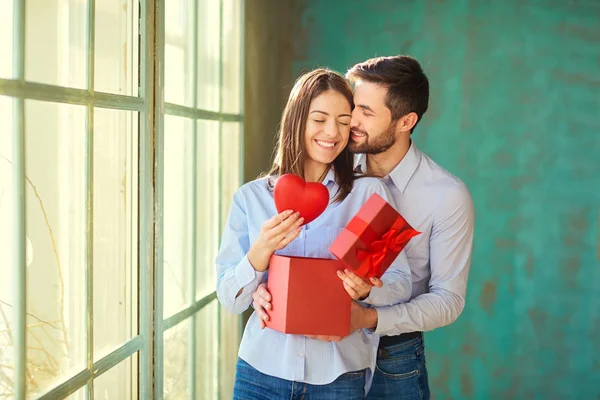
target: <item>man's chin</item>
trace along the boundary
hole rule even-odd
[[[347,146],[350,152],[353,153],[363,153],[365,149],[365,148],[369,147],[362,144],[360,144],[353,141],[350,141]]]

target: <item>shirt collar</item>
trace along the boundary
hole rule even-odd
[[[411,144],[407,153],[396,167],[387,175],[392,181],[398,190],[403,193],[408,183],[414,174],[420,163],[422,154],[417,148],[415,144],[411,140]],[[355,158],[355,172],[361,173],[365,173],[366,169],[367,158],[366,154],[358,154]]]
[[[327,173],[322,182],[323,185],[327,185],[330,181],[331,182],[337,183],[335,179],[336,178],[335,173],[335,171],[333,165],[329,168],[329,169]]]

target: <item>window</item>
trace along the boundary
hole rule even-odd
[[[221,312],[215,293],[214,261],[223,224],[234,191],[241,183],[243,132],[243,1],[235,0],[25,0],[0,0],[0,150],[0,398],[168,398],[210,399],[231,397],[240,327],[239,318]]]

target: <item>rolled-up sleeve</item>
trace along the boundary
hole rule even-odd
[[[247,256],[250,246],[248,228],[248,220],[243,195],[243,188],[240,188],[234,195],[216,259],[217,285],[217,296],[222,305],[231,312],[238,314],[244,312],[250,305],[252,301],[252,296],[259,284],[266,279],[265,272],[257,272],[250,263]]]

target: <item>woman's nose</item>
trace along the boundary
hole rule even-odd
[[[338,125],[336,121],[331,121],[327,123],[325,127],[324,132],[327,136],[333,137],[337,136],[339,132]]]

